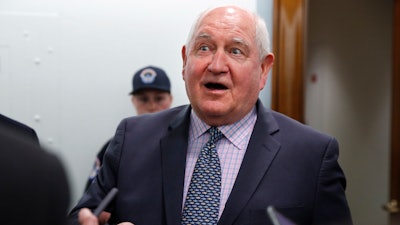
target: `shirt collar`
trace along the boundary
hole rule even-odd
[[[254,106],[252,110],[244,117],[240,120],[232,124],[218,127],[223,134],[225,138],[231,142],[234,146],[240,150],[246,148],[247,144],[252,132],[257,118],[256,107]],[[190,118],[191,125],[189,139],[193,140],[198,138],[206,132],[210,127],[197,116],[192,108]]]

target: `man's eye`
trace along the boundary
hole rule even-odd
[[[147,98],[139,98],[139,102],[140,100],[142,103],[146,103],[150,100]]]
[[[243,53],[242,52],[240,49],[236,48],[235,48],[231,50],[232,54],[238,55]]]
[[[156,97],[155,101],[159,103],[160,102],[164,101],[165,98],[163,97]]]
[[[207,46],[200,46],[200,48],[198,48],[202,51],[208,51],[209,49],[209,47]]]

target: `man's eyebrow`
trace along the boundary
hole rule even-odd
[[[203,33],[199,34],[198,36],[196,36],[195,40],[204,39],[206,39],[211,40],[211,36],[209,34],[205,33]]]
[[[244,39],[236,37],[232,39],[232,42],[235,44],[237,44],[247,48],[250,46],[248,44]]]
[[[242,38],[238,37],[234,37],[233,39],[232,37],[231,43],[234,44],[241,46],[247,49],[249,49],[249,44]],[[201,40],[212,40],[212,38],[210,34],[206,33],[200,33],[200,34],[196,36],[194,40],[195,42]]]

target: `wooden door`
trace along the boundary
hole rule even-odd
[[[305,16],[307,7],[307,0],[274,0],[274,25],[273,40],[274,52],[276,56],[276,62],[273,69],[272,84],[272,109],[283,113],[301,122],[304,120],[303,79],[303,68],[304,64],[303,60],[305,32]],[[387,204],[383,205],[383,209],[390,213],[390,225],[400,225],[400,211],[399,207],[400,201],[400,0],[394,0],[393,33],[393,56],[392,97],[391,139],[390,178],[390,197]],[[286,48],[290,46],[293,48]]]
[[[271,108],[301,122],[304,122],[303,97],[303,65],[304,51],[306,0],[274,0],[274,12],[273,51],[276,57],[272,73],[272,97]]]
[[[400,153],[400,84],[400,0],[394,0],[394,10],[393,33],[393,65],[392,88],[392,112],[391,145],[391,158],[390,191],[390,199],[389,203],[384,206],[384,209],[390,213],[390,225],[399,225],[400,223]]]

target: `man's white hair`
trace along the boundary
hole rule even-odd
[[[190,50],[193,39],[194,32],[197,30],[200,24],[203,19],[209,12],[222,7],[231,7],[239,9],[244,11],[251,15],[254,22],[255,30],[256,32],[255,37],[255,41],[258,49],[259,55],[260,60],[264,59],[264,57],[270,53],[270,42],[269,33],[265,21],[259,16],[255,13],[243,8],[238,6],[231,5],[229,6],[218,6],[210,8],[206,10],[199,14],[199,15],[193,24],[190,30],[188,37],[186,41],[186,54],[188,55]]]

